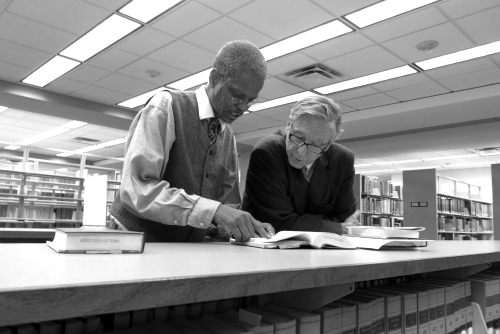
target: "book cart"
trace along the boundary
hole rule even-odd
[[[0,326],[17,326],[18,330],[31,323],[59,320],[141,310],[151,310],[154,314],[175,312],[176,306],[201,307],[234,298],[275,300],[281,294],[281,300],[305,304],[313,302],[323,304],[353,292],[357,283],[382,279],[418,275],[464,278],[495,265],[500,259],[500,242],[458,241],[451,243],[444,241],[434,241],[426,248],[400,251],[334,250],[301,249],[293,250],[272,250],[232,245],[225,243],[148,243],[143,254],[116,254],[112,255],[58,254],[43,244],[0,244],[0,252],[10,255],[0,257],[2,272],[0,276]]]
[[[473,185],[457,180],[438,175],[434,169],[403,171],[403,180],[405,196],[404,210],[405,214],[405,221],[408,226],[416,226],[415,224],[422,223],[426,230],[421,233],[423,237],[433,240],[494,240],[493,207],[492,203],[481,200],[481,190],[479,186]]]
[[[403,226],[403,201],[400,189],[396,190],[390,181],[383,181],[379,182],[377,178],[359,174],[355,174],[354,189],[357,202],[356,208],[360,211],[360,222],[366,226],[376,226],[399,227]]]

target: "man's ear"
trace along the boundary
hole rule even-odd
[[[219,83],[222,78],[221,74],[216,70],[214,69],[212,69],[209,76],[209,83],[212,87],[216,87],[217,83]]]

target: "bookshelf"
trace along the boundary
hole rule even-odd
[[[493,222],[493,204],[481,200],[481,190],[478,186],[436,174],[435,168],[422,170],[403,171],[403,180],[405,192],[404,212],[407,226],[421,226],[427,229],[420,234],[424,238],[435,240],[493,240],[494,233]]]
[[[226,300],[230,298],[248,297],[286,291],[325,287],[338,287],[344,284],[426,273],[453,273],[457,271],[474,273],[487,268],[491,263],[500,261],[500,240],[487,243],[475,242],[475,247],[470,247],[471,241],[459,241],[452,243],[437,240],[424,249],[408,251],[333,250],[304,249],[280,251],[237,246],[224,243],[148,243],[143,254],[88,255],[84,254],[61,255],[42,244],[0,244],[0,252],[10,255],[0,257],[0,268],[9,275],[0,275],[0,326],[5,326],[145,309]],[[182,254],[182,258],[175,256],[171,254]]]
[[[389,180],[379,181],[377,177],[356,174],[354,181],[355,196],[357,201],[357,209],[361,211],[360,218],[360,222],[366,226],[379,226],[398,227],[403,226],[403,200],[401,196],[401,188],[394,186]]]

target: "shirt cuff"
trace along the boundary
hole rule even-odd
[[[192,210],[187,222],[187,225],[195,228],[208,229],[218,208],[222,204],[216,201],[200,197],[195,205]]]

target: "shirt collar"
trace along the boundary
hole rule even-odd
[[[205,88],[207,86],[202,86],[195,91],[198,105],[199,113],[199,119],[202,120],[211,118],[215,117],[214,113],[207,94]],[[222,131],[224,131],[225,127],[225,122],[223,122],[219,117],[219,119],[221,126]]]

